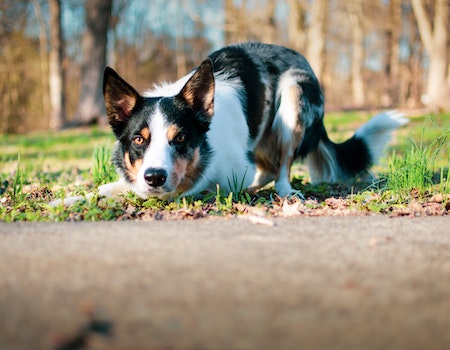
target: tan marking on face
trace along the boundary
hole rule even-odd
[[[199,163],[200,157],[200,151],[198,147],[197,147],[194,152],[194,156],[192,160],[188,165],[186,170],[188,174],[186,175],[193,175],[192,173],[196,170]]]
[[[180,130],[178,126],[173,124],[169,126],[167,130],[167,134],[166,135],[169,142],[173,141],[179,132]]]
[[[171,183],[174,189],[178,187],[180,183],[182,183],[185,177],[187,165],[188,165],[188,161],[185,159],[176,159],[173,165],[172,179]]]
[[[133,182],[137,180],[137,175],[142,165],[143,161],[142,159],[138,159],[133,163],[131,162],[128,151],[124,155],[124,159],[127,173],[129,177]]]
[[[186,165],[184,177],[181,182],[179,187],[181,191],[185,192],[186,191],[190,189],[193,185],[193,184],[200,174],[200,170],[198,166],[200,161],[200,152],[199,148],[195,148],[194,155],[192,161],[188,162],[186,160]]]
[[[150,137],[150,132],[147,126],[140,130],[142,131],[140,133],[143,138],[147,141],[149,141]]]

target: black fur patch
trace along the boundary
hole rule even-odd
[[[246,115],[250,133],[250,137],[253,139],[257,136],[260,128],[265,104],[264,98],[265,94],[265,86],[261,80],[260,72],[257,65],[247,53],[246,50],[238,46],[229,46],[213,53],[209,57],[213,62],[214,68],[214,72],[225,71],[230,78],[240,78],[244,87],[245,94],[244,109]]]
[[[343,169],[351,176],[355,176],[367,169],[372,165],[372,161],[368,146],[363,140],[354,136],[343,143],[333,144],[336,151],[336,157],[339,165]]]
[[[322,119],[315,119],[312,125],[311,125],[306,128],[304,136],[300,145],[297,149],[295,154],[295,158],[299,157],[302,158],[306,157],[307,154],[316,149],[324,134],[326,137],[326,131],[325,131]]]

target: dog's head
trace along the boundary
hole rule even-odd
[[[145,198],[153,196],[164,197],[172,197],[190,189],[201,174],[210,153],[206,136],[214,111],[214,78],[211,60],[205,60],[175,96],[165,97],[143,97],[111,68],[105,68],[103,90],[108,119],[118,141],[113,160],[118,170],[127,181],[131,183],[135,193]]]

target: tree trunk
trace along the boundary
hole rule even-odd
[[[184,30],[183,25],[184,23],[180,15],[180,11],[177,11],[175,15],[177,24],[176,27],[175,48],[175,52],[176,56],[175,56],[177,72],[177,78],[180,78],[186,75],[188,71],[187,65],[187,61],[185,43]],[[184,0],[181,5],[184,7],[187,5]]]
[[[249,23],[252,19],[247,11],[247,0],[241,0],[239,4],[235,4],[234,0],[225,0],[224,7],[225,5],[225,40],[226,44],[241,42],[248,40],[248,29],[250,25]]]
[[[225,23],[224,24],[224,28],[225,44],[229,44],[233,42],[234,40],[234,26],[232,23],[232,19],[234,18],[235,14],[235,6],[233,0],[225,0],[224,3],[224,18]]]
[[[65,77],[63,65],[63,59],[64,45],[62,36],[61,21],[61,15],[60,0],[49,0],[50,14],[50,46],[49,69],[49,84],[50,96],[51,112],[49,125],[51,129],[56,130],[61,129],[66,120],[65,105]]]
[[[382,96],[382,101],[384,106],[391,106],[399,103],[399,72],[400,66],[399,62],[400,42],[400,36],[402,24],[401,9],[401,0],[391,0],[389,3],[388,8],[390,20],[386,32],[386,46],[385,69],[385,87]]]
[[[426,11],[424,1],[422,0],[412,0],[413,9],[417,22],[421,39],[429,57],[429,64],[426,93],[426,103],[429,109],[436,111],[441,109],[450,110],[450,88],[448,85],[448,61],[448,41],[449,31],[448,27],[449,21],[449,9],[448,0],[435,0],[433,10],[434,18],[430,18]]]
[[[45,116],[50,116],[49,99],[50,101],[49,92],[49,86],[48,82],[49,78],[48,63],[48,56],[47,52],[48,44],[48,40],[46,30],[46,23],[42,15],[41,6],[38,0],[33,0],[33,3],[36,17],[39,27],[39,42],[41,78],[42,86],[43,90],[42,97],[42,109]]]
[[[79,100],[74,122],[76,124],[88,124],[98,120],[106,115],[102,93],[103,73],[106,63],[107,37],[110,22],[112,5],[112,0],[90,0],[86,2],[85,8],[86,30],[83,37],[82,46],[81,83],[81,87]]]
[[[268,0],[265,11],[265,27],[263,30],[262,37],[262,41],[266,43],[270,43],[272,44],[276,42],[276,26],[275,19],[276,5],[276,1],[274,0]]]
[[[362,5],[361,0],[358,1],[346,2],[352,31],[352,63],[351,74],[352,96],[352,100],[355,107],[362,107],[365,102],[365,93],[363,75],[364,50],[363,43],[364,35]]]
[[[288,22],[288,35],[290,44],[292,48],[300,52],[304,52],[305,48],[305,11],[300,1],[296,0],[289,0],[288,3],[289,7]]]
[[[308,37],[307,51],[306,55],[319,81],[322,83],[325,60],[325,37],[327,17],[328,7],[328,0],[315,0],[311,5],[311,20],[308,28],[307,39]]]

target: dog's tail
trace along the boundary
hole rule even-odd
[[[371,165],[376,164],[382,155],[386,145],[389,141],[394,130],[408,122],[404,115],[395,111],[391,111],[378,114],[357,130],[353,137],[342,143],[336,144],[329,139],[324,128],[322,128],[322,136],[317,148],[306,156],[305,160],[308,167],[312,183],[327,182],[343,182],[362,174],[368,170]]]

